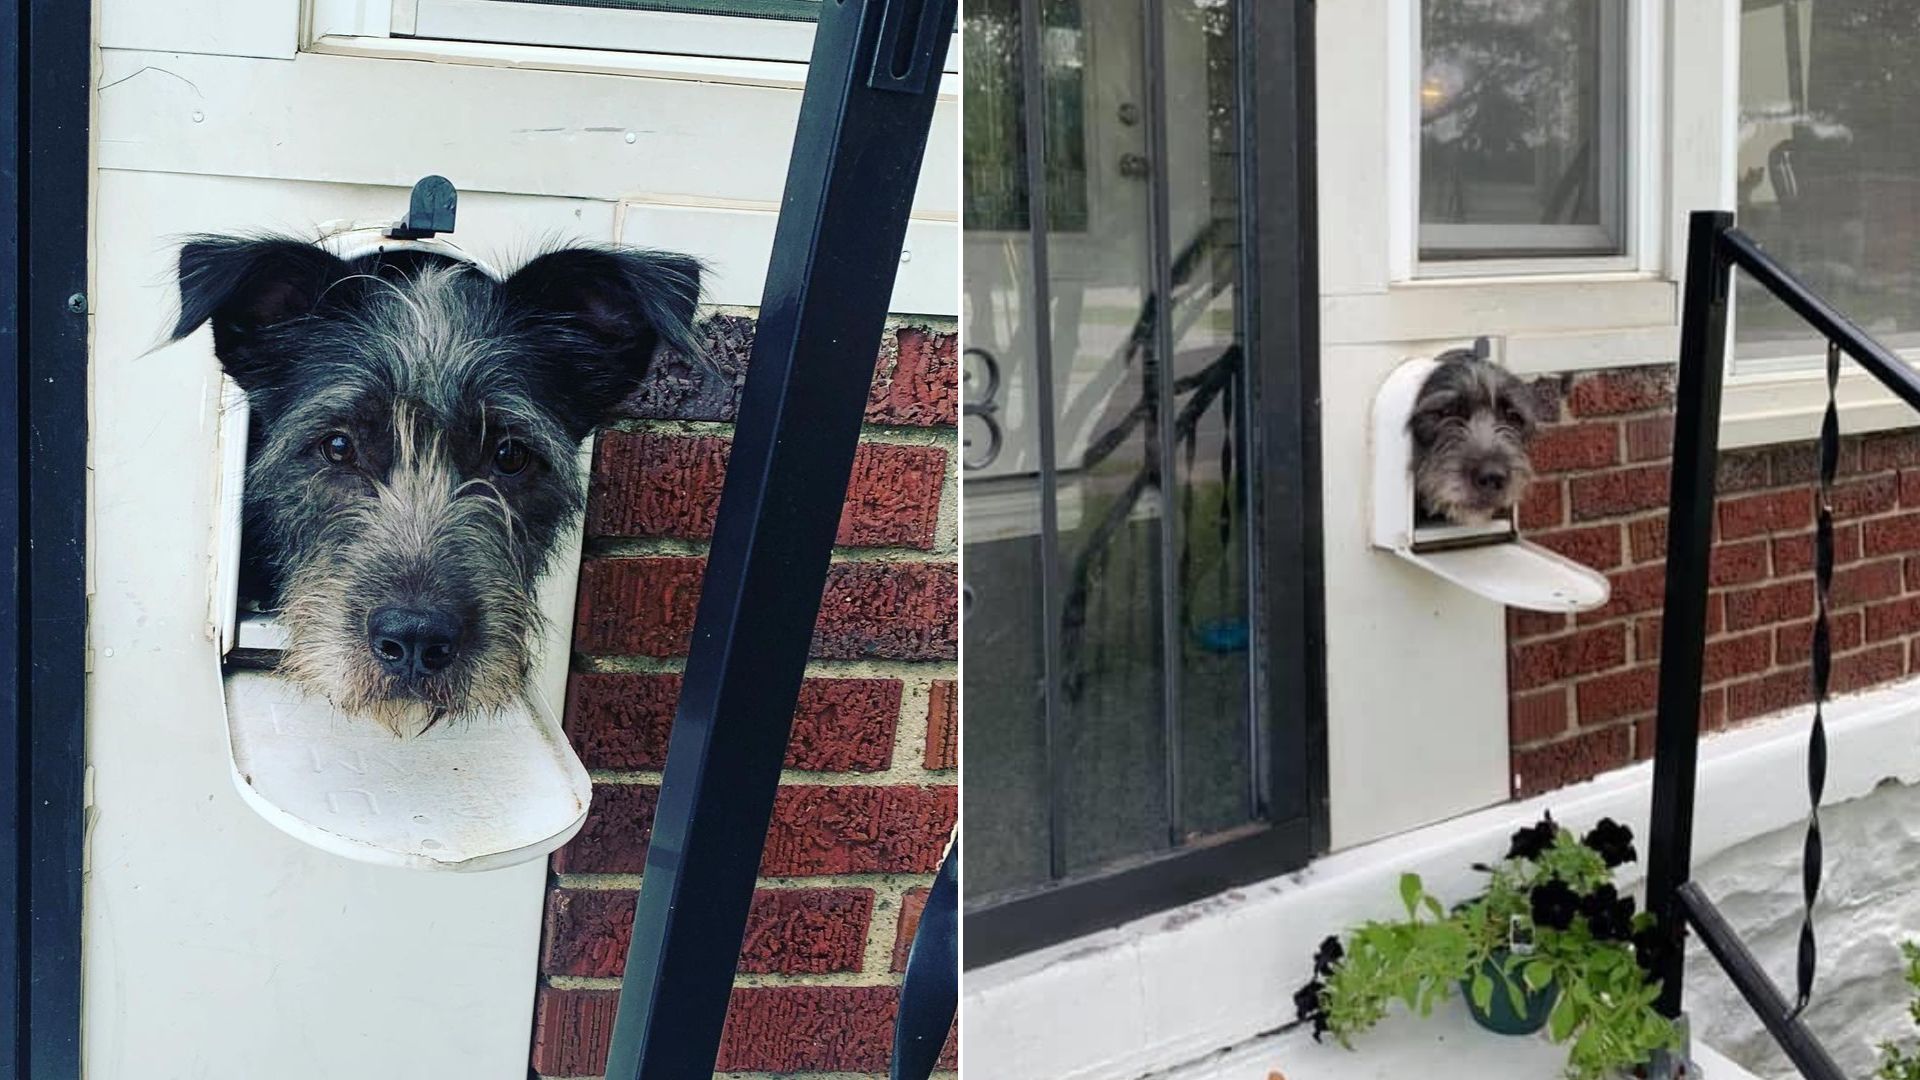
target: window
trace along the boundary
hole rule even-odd
[[[1893,347],[1920,347],[1920,88],[1910,78],[1920,58],[1920,5],[1870,0],[1745,0],[1739,21],[1740,71],[1736,180],[1738,224],[1863,327]],[[1741,285],[1737,290],[1736,370],[1743,374],[1814,364],[1822,346],[1799,319],[1761,290]]]
[[[811,56],[813,29],[821,0],[392,0],[392,36],[779,61],[805,63]],[[950,48],[945,70],[958,71],[959,48]]]
[[[1418,52],[1418,251],[1422,262],[1626,255],[1627,219],[1628,0],[1422,0]]]

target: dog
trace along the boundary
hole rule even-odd
[[[1457,349],[1443,353],[1421,387],[1407,425],[1413,445],[1411,466],[1419,511],[1428,518],[1463,525],[1481,525],[1508,513],[1520,503],[1534,475],[1527,447],[1537,427],[1535,405],[1525,383],[1475,350]]]
[[[694,321],[702,266],[687,255],[629,249],[577,247],[548,251],[501,279],[460,259],[425,250],[390,250],[346,261],[315,243],[279,236],[197,236],[183,244],[178,259],[179,316],[170,336],[176,342],[210,321],[217,361],[247,394],[251,419],[243,517],[243,596],[278,614],[289,638],[277,670],[348,714],[372,717],[398,734],[425,730],[446,716],[493,714],[524,700],[543,622],[535,591],[558,540],[583,513],[586,490],[575,461],[581,444],[646,375],[657,344],[699,357]]]

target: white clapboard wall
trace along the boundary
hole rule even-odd
[[[715,263],[713,303],[756,305],[806,67],[776,56],[795,48],[791,32],[772,35],[761,56],[703,57],[685,51],[688,34],[660,24],[664,54],[386,36],[401,18],[460,19],[460,6],[281,0],[101,0],[95,134],[88,741],[91,794],[85,926],[85,1052],[90,1080],[338,1080],[342,1077],[515,1080],[525,1077],[543,897],[543,862],[469,876],[375,868],[322,854],[280,833],[242,804],[229,778],[207,615],[216,474],[217,378],[207,333],[157,349],[173,315],[172,258],[179,236],[199,231],[291,229],[398,214],[413,180],[440,172],[461,188],[457,242],[498,265],[553,239],[615,240],[688,249]],[[958,99],[949,93],[937,115],[894,310],[952,317],[958,291]],[[642,15],[547,6],[533,12],[549,35],[574,19]],[[636,22],[620,43],[644,48],[650,32]],[[604,24],[578,29],[611,41]]]

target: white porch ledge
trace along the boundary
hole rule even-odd
[[[1544,1034],[1530,1037],[1501,1036],[1477,1027],[1456,998],[1424,1020],[1400,1015],[1391,1016],[1348,1051],[1330,1041],[1317,1045],[1301,1030],[1293,1029],[1155,1076],[1152,1080],[1268,1080],[1276,1073],[1285,1080],[1405,1080],[1409,1077],[1470,1077],[1488,1080],[1555,1080],[1563,1074],[1566,1050],[1551,1043]],[[1704,1080],[1760,1080],[1757,1076],[1697,1042],[1692,1053]]]
[[[1441,898],[1465,898],[1477,884],[1471,863],[1499,855],[1512,832],[1549,809],[1567,826],[1583,830],[1603,816],[1630,824],[1644,849],[1651,770],[1644,762],[1539,799],[1501,805],[1325,857],[1300,871],[967,973],[962,1019],[971,1068],[1003,1080],[1124,1080],[1167,1072],[1245,1045],[1293,1018],[1291,995],[1310,975],[1310,955],[1321,937],[1369,918],[1395,918],[1400,909],[1394,885],[1401,871],[1417,872]],[[1802,820],[1805,812],[1805,743],[1808,709],[1705,740],[1701,751],[1694,844],[1695,864]],[[1859,799],[1885,780],[1920,781],[1920,682],[1909,682],[1838,702],[1829,711],[1828,804]],[[1372,1052],[1310,1059],[1364,1070],[1385,1057],[1375,1039]],[[1315,1080],[1376,1074],[1285,1069],[1288,1080]],[[1414,1045],[1407,1051],[1429,1065],[1434,1047]],[[1421,1068],[1397,1075],[1477,1075]],[[1234,1073],[1266,1080],[1265,1072]]]

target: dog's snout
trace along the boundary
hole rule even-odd
[[[1480,466],[1474,473],[1473,480],[1475,487],[1482,492],[1491,495],[1498,495],[1506,489],[1509,479],[1509,472],[1500,466],[1488,464]]]
[[[457,620],[444,612],[387,606],[374,610],[369,617],[369,645],[376,658],[389,674],[400,676],[423,677],[442,671],[451,664],[458,653],[462,627]]]

